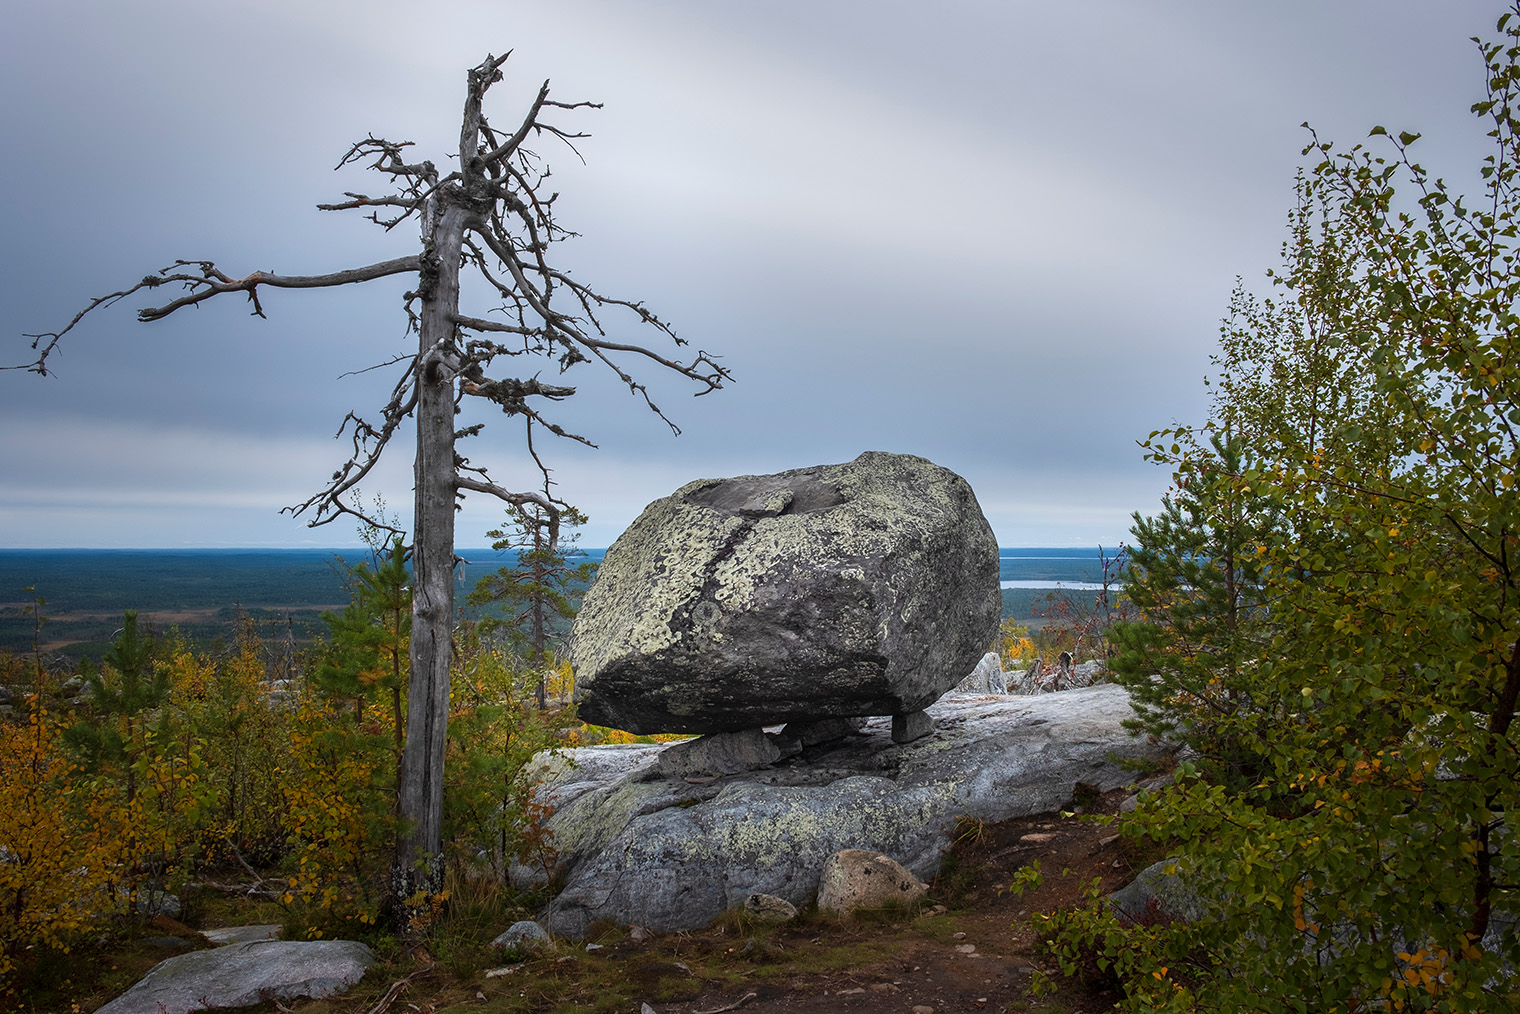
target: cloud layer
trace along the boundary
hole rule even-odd
[[[563,254],[578,275],[647,302],[699,346],[724,355],[738,382],[695,402],[663,378],[652,378],[657,400],[686,432],[676,439],[610,379],[581,368],[569,377],[582,391],[559,416],[600,448],[551,447],[560,494],[592,515],[585,544],[606,545],[646,502],[697,476],[774,471],[882,449],[922,454],[968,477],[1004,545],[1117,543],[1132,511],[1154,510],[1167,478],[1143,462],[1134,441],[1159,426],[1203,418],[1208,354],[1236,275],[1255,286],[1276,259],[1307,119],[1327,137],[1355,144],[1374,123],[1424,131],[1425,162],[1463,185],[1481,153],[1482,132],[1465,110],[1482,95],[1482,68],[1469,36],[1490,33],[1500,2],[1295,1],[1253,6],[1192,2],[937,3],[655,0],[401,4],[62,0],[13,12],[0,47],[0,128],[8,147],[1,362],[24,360],[22,332],[55,329],[86,302],[178,257],[214,257],[227,271],[319,272],[407,253],[415,240],[313,206],[380,180],[330,171],[349,142],[369,132],[408,140],[443,165],[455,141],[464,70],[492,51],[515,49],[493,113],[509,123],[544,76],[560,98],[602,100],[605,109],[574,114],[583,157],[547,144],[565,221],[583,234]],[[0,543],[15,546],[347,545],[354,537],[340,526],[312,532],[277,511],[315,489],[344,454],[329,438],[348,409],[375,409],[391,380],[381,372],[339,378],[407,349],[398,281],[348,291],[268,294],[264,321],[233,298],[148,326],[120,306],[72,334],[56,379],[0,372]],[[531,484],[518,423],[500,418],[469,453],[506,483]],[[406,446],[369,491],[409,514]],[[460,520],[461,543],[479,542],[500,515],[489,503],[471,503]]]

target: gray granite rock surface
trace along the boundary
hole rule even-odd
[[[996,540],[966,480],[920,457],[869,451],[848,464],[816,466],[769,475],[695,481],[649,506],[607,552],[573,626],[570,649],[582,719],[635,732],[722,732],[831,717],[909,714],[929,705],[968,673],[992,641],[1002,617]]]
[[[1132,715],[1127,692],[1112,684],[1033,697],[950,696],[926,709],[935,722],[932,733],[909,744],[892,743],[889,718],[867,720],[861,734],[812,746],[769,768],[695,782],[658,774],[659,746],[594,746],[535,759],[543,798],[557,808],[547,825],[564,864],[564,888],[541,917],[551,932],[576,939],[599,918],[667,931],[699,928],[756,893],[775,895],[800,907],[814,901],[824,860],[841,849],[858,848],[887,854],[923,880],[936,874],[959,816],[991,821],[1053,810],[1068,804],[1079,781],[1103,791],[1129,784],[1133,777],[1117,760],[1159,757],[1167,748],[1133,736],[1120,723]]]
[[[193,1011],[246,1006],[275,1000],[286,1001],[302,997],[319,998],[341,993],[357,983],[375,960],[368,947],[354,941],[284,941],[268,940],[233,944],[175,956],[161,962],[127,992],[98,1009],[97,1014],[188,1014]]]

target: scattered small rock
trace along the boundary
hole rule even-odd
[[[1040,844],[1049,842],[1056,839],[1057,835],[1050,833],[1041,833],[1035,832],[1022,835],[1019,840],[1025,842]]]
[[[952,692],[966,694],[990,694],[1003,695],[1009,691],[1000,655],[995,652],[988,652],[980,660],[973,671],[958,684]]]
[[[935,1011],[933,1007],[926,1005],[915,1005],[912,1009],[912,1014],[935,1014]]]
[[[635,924],[629,927],[629,940],[635,943],[641,943],[646,941],[650,938],[651,934],[644,926]]]
[[[762,893],[754,893],[747,897],[743,906],[745,912],[756,919],[768,922],[786,922],[797,917],[798,911],[794,905],[782,898]]]
[[[820,875],[818,905],[820,909],[846,915],[857,909],[880,909],[891,903],[909,905],[927,895],[927,887],[898,862],[885,855],[858,849],[847,849],[836,853],[826,860]]]
[[[963,954],[973,954],[976,950],[976,945],[972,944],[961,944],[956,947],[956,951]]]
[[[165,915],[177,919],[182,913],[181,900],[175,895],[165,891],[148,889],[136,892],[135,906],[138,913],[145,916]]]
[[[528,950],[545,946],[550,942],[549,934],[535,922],[527,919],[515,923],[490,942],[493,948],[504,949]]]

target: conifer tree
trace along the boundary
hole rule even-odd
[[[64,741],[79,754],[89,769],[98,770],[104,765],[118,763],[124,765],[126,798],[129,805],[135,798],[137,789],[135,766],[132,762],[139,736],[144,729],[150,712],[166,701],[171,688],[168,670],[153,666],[154,646],[152,639],[139,635],[137,611],[129,610],[124,613],[123,627],[117,636],[99,671],[87,674],[86,685],[92,708],[103,719],[98,724],[80,721],[65,731]]]
[[[485,617],[480,623],[483,634],[501,636],[514,651],[526,658],[537,674],[536,698],[540,710],[547,706],[547,669],[550,658],[549,646],[556,623],[573,619],[577,609],[571,597],[586,589],[596,566],[588,561],[570,562],[584,553],[574,547],[579,533],[565,534],[566,530],[582,526],[588,519],[574,507],[562,507],[559,520],[561,535],[557,541],[551,537],[549,516],[540,506],[535,504],[508,507],[508,525],[488,532],[493,549],[510,553],[514,562],[481,579],[467,598],[471,605],[502,607],[505,615]]]
[[[341,613],[327,612],[322,615],[333,637],[314,674],[319,687],[329,694],[353,701],[357,723],[362,726],[365,702],[382,697],[389,706],[398,779],[405,738],[405,714],[403,708],[407,686],[408,656],[412,617],[411,576],[408,567],[410,552],[397,536],[369,562],[349,568],[353,598]]]

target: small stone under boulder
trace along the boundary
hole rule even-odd
[[[771,475],[699,480],[650,505],[607,552],[574,624],[570,650],[583,720],[639,733],[675,732],[714,733],[832,717],[910,715],[921,711],[966,676],[992,641],[1002,617],[996,539],[965,479],[920,457],[869,451],[848,464],[815,466]]]
[[[739,732],[717,733],[674,744],[660,754],[656,768],[663,777],[677,778],[727,775],[757,769],[773,763],[782,757],[783,751],[761,728],[755,728]]]
[[[878,910],[894,904],[907,907],[927,895],[928,887],[900,864],[888,856],[866,850],[848,849],[836,853],[827,859],[820,875],[817,903],[819,910],[847,915],[859,909]]]

